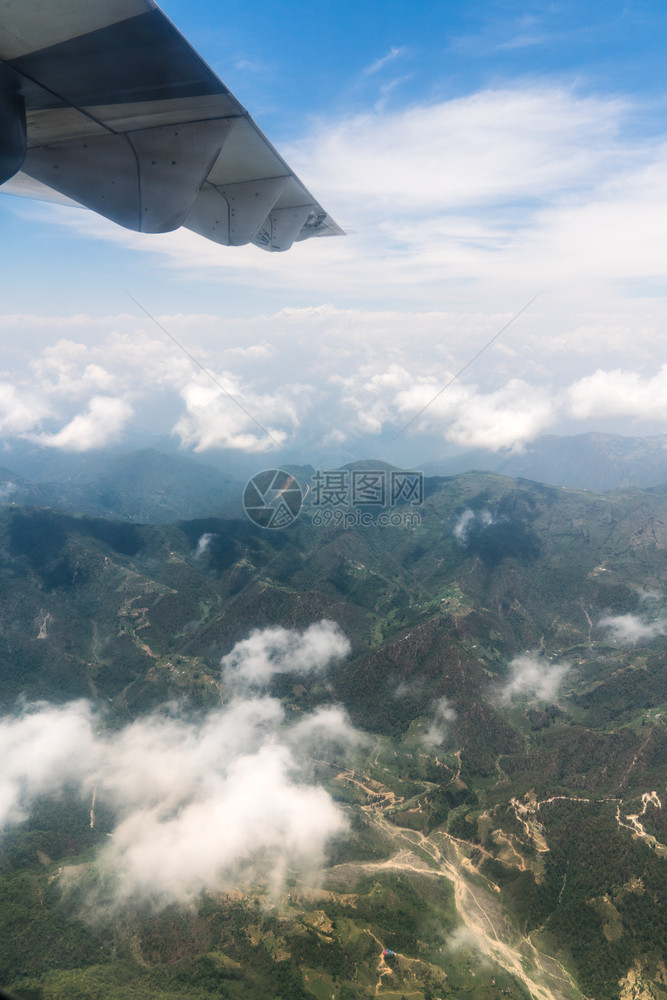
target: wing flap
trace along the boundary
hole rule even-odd
[[[255,238],[254,243],[261,248],[275,252],[285,251],[291,247],[309,217],[312,205],[308,205],[285,208],[275,208],[269,213],[264,225]]]
[[[133,230],[154,233],[170,231],[181,225],[198,194],[210,166],[224,142],[231,123],[215,121],[152,129],[131,133],[95,135],[82,140],[50,144],[29,149],[23,168],[24,173],[117,223]]]
[[[290,170],[272,146],[266,141],[250,118],[243,118],[238,121],[223,154],[215,161],[207,178],[210,183],[218,187],[249,180],[258,180],[280,176],[290,176]]]
[[[223,245],[240,246],[252,242],[275,204],[287,181],[285,176],[254,181],[249,181],[217,187],[207,182],[202,189],[184,222],[185,227]]]

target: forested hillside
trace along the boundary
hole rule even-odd
[[[138,524],[9,503],[1,513],[0,695],[3,708],[0,748],[8,763],[0,854],[0,983],[28,1000],[73,997],[311,998],[434,997],[637,998],[667,996],[664,913],[667,830],[667,679],[667,490],[628,490],[601,496],[484,474],[428,479],[419,518],[393,527],[317,527],[308,504],[289,529],[265,532],[246,519],[198,518],[167,524]],[[266,835],[251,844],[237,833],[235,809],[247,809],[259,768],[246,778],[242,808],[229,789],[253,752],[267,775],[279,757],[285,766],[251,806],[266,818]],[[191,826],[191,847],[162,839],[167,825],[189,813],[193,781],[207,819]],[[151,790],[153,750],[163,769],[194,761],[183,792]],[[51,731],[73,749],[54,764]],[[316,814],[326,818],[303,844],[298,838]],[[196,864],[208,849],[216,860],[201,878]],[[234,854],[219,854],[231,834],[240,839]],[[215,847],[196,839],[216,823]],[[140,861],[135,850],[148,829],[154,830]],[[144,759],[144,777],[132,777],[136,760]],[[218,792],[227,814],[215,812]]]

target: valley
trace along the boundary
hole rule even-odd
[[[60,714],[86,750],[64,759],[47,786],[7,785],[17,802],[0,839],[0,982],[27,1000],[116,996],[131,982],[133,996],[328,999],[529,996],[539,1000],[659,1000],[666,995],[664,929],[667,757],[665,710],[667,492],[631,490],[601,496],[472,472],[427,482],[420,525],[401,528],[316,528],[305,513],[288,531],[266,532],[241,519],[210,517],[167,524],[136,524],[7,503],[0,520],[0,688],[5,728]],[[243,686],[231,666],[270,639],[296,651],[261,677]],[[290,825],[308,795],[332,829],[320,858]],[[261,800],[234,785],[236,772],[255,760],[288,768]],[[163,899],[140,887],[153,871],[168,884],[190,869],[200,890]],[[300,645],[317,625],[318,642],[340,650],[325,668],[298,666]],[[269,838],[246,846],[237,836],[235,808],[263,815]],[[205,831],[237,853],[199,883],[197,854],[211,851]],[[148,776],[155,743],[174,771],[174,788],[133,774],[139,760]],[[201,848],[161,847],[192,815]],[[115,774],[114,758],[133,742],[146,748]],[[154,829],[155,859],[138,853],[146,829]],[[232,749],[202,757],[213,736]],[[211,788],[232,797],[221,815]]]

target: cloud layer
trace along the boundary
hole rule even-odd
[[[635,338],[635,369],[628,364],[623,345],[640,319],[636,315],[611,334],[599,316],[571,329],[570,334],[536,341],[525,320],[477,361],[474,371],[438,393],[508,317],[449,313],[413,314],[406,332],[406,316],[396,312],[379,313],[323,307],[319,309],[286,310],[276,316],[221,322],[212,317],[160,317],[160,321],[189,347],[213,375],[197,371],[187,357],[127,316],[105,318],[78,317],[69,337],[61,337],[64,320],[36,318],[29,324],[0,318],[0,329],[27,346],[13,349],[10,380],[0,383],[0,432],[6,438],[19,437],[54,448],[83,451],[130,439],[136,423],[157,433],[168,432],[185,447],[201,452],[219,449],[280,454],[280,445],[317,465],[334,448],[344,461],[380,450],[382,440],[409,425],[396,446],[414,459],[415,439],[431,457],[446,442],[462,448],[520,449],[546,431],[603,427],[659,431],[667,428],[667,364],[656,368],[657,321],[644,315],[642,331]],[[47,327],[58,339],[35,356],[29,349],[30,336]],[[604,348],[612,364],[601,368],[594,353]],[[578,353],[563,354],[571,337]],[[570,371],[563,369],[563,357],[570,358]]]
[[[432,98],[400,107],[384,105],[333,120],[310,122],[308,134],[284,153],[351,234],[343,239],[305,241],[283,256],[262,254],[255,247],[224,249],[185,231],[157,236],[129,233],[89,213],[60,208],[34,211],[81,238],[115,245],[124,257],[139,252],[166,268],[197,282],[210,311],[156,317],[216,380],[197,367],[144,316],[0,316],[8,344],[0,393],[0,432],[36,440],[55,448],[82,450],[110,444],[135,424],[171,434],[187,448],[279,453],[280,446],[296,451],[295,459],[318,462],[311,449],[336,444],[342,460],[367,456],[427,407],[404,436],[404,454],[414,456],[415,437],[431,451],[445,443],[464,448],[521,448],[542,433],[605,429],[651,433],[667,430],[667,369],[663,354],[662,260],[667,249],[667,213],[663,195],[667,173],[667,136],[658,129],[641,134],[636,125],[639,108],[629,100],[532,78],[445,99]],[[240,318],[222,316],[217,289],[244,289]],[[367,81],[407,55],[395,47],[368,64]],[[441,396],[436,394],[474,357],[475,364]],[[511,321],[501,338],[479,357],[480,349]],[[511,320],[541,288],[543,293],[524,314]],[[264,304],[278,289],[284,308]]]

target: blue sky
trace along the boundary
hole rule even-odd
[[[607,430],[630,434],[667,432],[667,358],[664,344],[667,159],[665,36],[667,10],[659,3],[323,2],[318,4],[195,0],[170,0],[162,8],[241,101],[297,173],[349,235],[333,240],[310,240],[281,255],[215,246],[186,231],[154,237],[132,234],[83,211],[0,196],[0,219],[4,232],[0,432],[8,449],[17,436],[52,448],[85,450],[131,441],[139,426],[202,454],[251,451],[265,464],[275,447],[134,305],[128,291],[165,325],[281,443],[292,459],[318,464],[379,454],[399,462],[430,461],[454,447],[526,448],[539,434]],[[384,453],[385,445],[537,292],[536,302]]]

